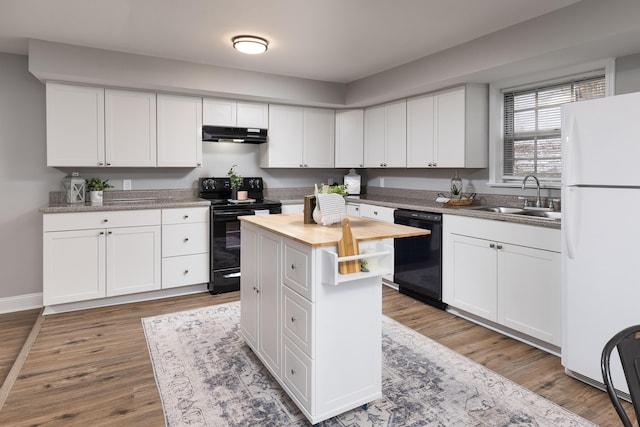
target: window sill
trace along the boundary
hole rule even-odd
[[[489,187],[502,188],[522,188],[522,183],[514,182],[488,182],[485,184]],[[557,182],[540,182],[540,189],[554,189],[561,190],[561,183]],[[535,186],[534,182],[529,181],[527,184],[527,188],[534,188]]]

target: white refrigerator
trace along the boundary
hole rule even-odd
[[[563,312],[562,363],[570,375],[596,386],[602,387],[603,381],[600,368],[600,358],[603,347],[614,334],[629,326],[640,324],[640,92],[564,105],[562,109],[562,150],[563,162],[562,185],[562,300]],[[619,390],[629,393],[616,351],[612,357],[614,383]]]

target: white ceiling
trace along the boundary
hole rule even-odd
[[[30,38],[242,69],[335,82],[347,83],[400,65],[567,6],[580,0],[54,0],[0,0],[0,52],[27,54],[27,42]],[[265,37],[270,43],[268,53],[259,56],[242,55],[231,48],[230,38],[241,33]]]

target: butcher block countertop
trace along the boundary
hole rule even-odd
[[[287,214],[244,216],[239,217],[240,220],[262,227],[270,231],[312,247],[336,245],[342,236],[342,229],[340,223],[327,226],[315,224],[304,224],[303,214],[299,213]],[[429,230],[411,227],[358,217],[349,216],[353,238],[358,241],[377,240],[389,238],[400,238],[430,234]]]

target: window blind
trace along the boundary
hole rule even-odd
[[[503,178],[506,182],[511,179],[521,179],[528,174],[534,174],[540,178],[550,180],[560,180],[562,168],[561,149],[561,106],[565,103],[605,97],[605,76],[603,71],[593,75],[570,78],[565,81],[543,84],[533,87],[503,91],[504,101],[504,129]]]

